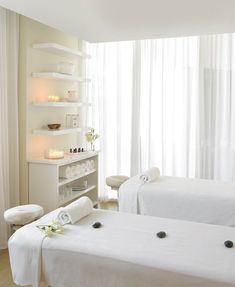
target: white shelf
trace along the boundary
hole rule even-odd
[[[64,74],[56,72],[33,72],[32,75],[32,77],[37,78],[43,78],[47,79],[62,80],[70,81],[81,82],[90,82],[90,80],[88,79],[84,79],[80,77],[70,75],[66,74]]]
[[[91,106],[91,103],[74,102],[33,102],[33,105],[39,107],[76,107],[87,106]]]
[[[66,198],[67,199],[61,200],[59,202],[59,206],[61,206],[67,203],[68,203],[73,200],[76,199],[76,198],[84,195],[88,192],[96,188],[96,185],[93,185],[84,190],[80,191],[74,191],[72,196],[71,194],[71,196]],[[96,201],[92,203],[94,204],[92,205],[96,205],[98,202],[98,201]]]
[[[35,49],[39,49],[43,51],[55,54],[63,57],[76,58],[91,58],[91,56],[78,50],[72,49],[56,43],[36,43],[38,44],[34,44],[31,46]]]
[[[75,176],[67,179],[59,178],[59,186],[61,186],[69,183],[76,180],[86,176],[95,172],[96,172],[96,169],[92,169],[80,175]]]
[[[92,152],[90,151],[86,151],[76,154],[71,154],[71,153],[64,155],[66,156],[62,159],[46,159],[43,157],[32,158],[28,159],[29,164],[30,163],[45,164],[62,166],[76,162],[82,160],[87,159],[99,154],[99,151]]]
[[[64,129],[53,130],[45,129],[38,129],[33,131],[33,134],[37,134],[53,136],[64,135],[73,133],[77,132],[81,132],[83,130],[80,128],[68,128]]]

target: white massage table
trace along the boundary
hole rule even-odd
[[[9,241],[9,251],[13,277],[16,284],[39,286],[40,277],[46,284],[40,286],[65,287],[222,287],[235,286],[235,253],[234,248],[229,249],[224,246],[224,241],[228,239],[235,241],[235,229],[230,227],[202,224],[115,212],[100,210],[95,210],[89,215],[81,220],[75,225],[65,225],[63,234],[44,238],[43,234],[35,226],[39,224],[49,224],[59,211],[55,210],[41,219],[22,228],[15,232]],[[167,233],[167,237],[163,239],[156,237],[156,233],[163,230]],[[102,222],[103,228],[95,229],[90,226],[97,221]]]
[[[170,218],[205,223],[231,226],[235,227],[235,184],[233,183],[220,182],[216,181],[199,179],[192,179],[162,176],[154,181],[147,183],[142,183],[139,179],[139,175],[131,178],[122,184],[119,190],[119,210],[123,212],[127,212],[160,217]]]

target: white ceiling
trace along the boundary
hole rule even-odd
[[[0,0],[0,5],[60,30],[76,35],[78,38],[93,42],[113,41],[156,38],[218,33],[231,32],[235,32],[235,0],[134,0],[36,0]]]

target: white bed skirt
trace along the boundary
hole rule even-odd
[[[128,179],[120,188],[119,193],[119,210],[123,212],[136,213],[146,215],[184,220],[196,222],[231,226],[235,227],[235,184],[230,183],[199,179],[191,179],[172,177],[159,177],[156,181],[148,183],[143,183],[140,181],[138,176]]]

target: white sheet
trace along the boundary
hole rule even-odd
[[[119,194],[119,210],[124,212],[137,213],[154,216],[192,221],[206,223],[231,226],[235,227],[235,184],[208,180],[179,178],[175,177],[161,177],[154,182],[142,184],[138,177],[133,177],[127,181],[120,187]]]
[[[75,225],[65,225],[63,234],[44,239],[42,243],[42,265],[43,275],[48,285],[55,287],[160,287],[218,287],[235,286],[235,256],[234,249],[228,249],[224,247],[223,242],[228,239],[235,240],[235,229],[227,227],[194,223],[114,212],[101,210],[94,210],[94,212],[80,221]],[[17,263],[20,272],[22,263],[30,262],[33,254],[27,246],[31,239],[33,230],[26,227],[16,232],[9,244],[13,273],[17,271]],[[164,239],[158,239],[155,234],[161,230],[167,231],[168,237]],[[100,229],[93,229],[90,225],[99,220],[104,226]],[[24,277],[29,278],[28,274],[21,274],[21,281],[16,283],[26,282]],[[23,248],[20,257],[15,257],[19,248]],[[22,238],[23,233],[26,241],[18,243]],[[28,265],[32,277],[34,270]],[[50,222],[52,216],[48,214],[47,218]]]
[[[45,235],[36,227],[37,225],[50,224],[52,220],[58,213],[62,209],[58,209],[55,211],[51,212],[49,216],[47,214],[40,219],[17,230],[11,237],[8,242],[10,261],[12,272],[14,282],[19,285],[32,285],[35,287],[39,287],[41,276],[41,253],[43,240],[45,239]]]

